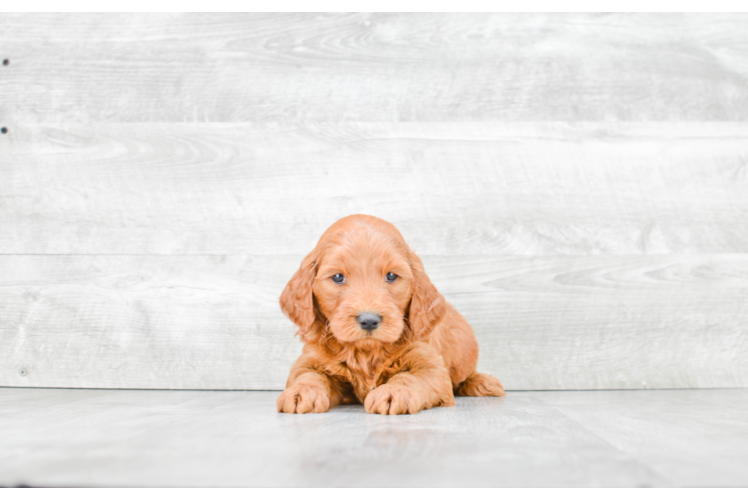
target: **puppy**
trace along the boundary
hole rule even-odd
[[[477,373],[478,345],[470,325],[439,293],[426,274],[421,261],[410,249],[400,233],[392,224],[373,216],[353,215],[339,220],[324,233],[314,249],[305,257],[280,297],[281,310],[300,328],[297,333],[304,343],[303,353],[293,366],[285,389],[277,400],[277,411],[289,413],[321,413],[336,405],[361,402],[368,413],[391,414],[410,414],[437,406],[454,406],[454,394],[465,396],[504,396],[503,387],[494,376]]]

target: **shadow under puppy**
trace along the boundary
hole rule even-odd
[[[325,412],[334,405],[361,402],[369,413],[392,414],[413,413],[436,406],[454,406],[454,394],[465,396],[504,396],[503,387],[494,376],[477,373],[478,345],[470,325],[438,292],[424,271],[422,262],[411,250],[395,226],[374,216],[352,215],[339,220],[324,233],[315,247],[304,259],[280,297],[281,310],[299,327],[298,333],[304,343],[303,353],[292,367],[286,388],[277,400],[277,411],[289,413]]]

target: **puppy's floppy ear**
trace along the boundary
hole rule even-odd
[[[411,251],[409,257],[414,278],[414,288],[409,311],[410,328],[416,340],[426,340],[436,325],[443,319],[447,311],[446,301],[431,282],[426,274],[421,259]]]
[[[316,318],[315,311],[312,288],[313,282],[316,276],[316,260],[317,254],[316,250],[307,255],[303,260],[299,268],[289,281],[281,295],[279,300],[283,313],[299,327],[299,332],[302,337],[311,331]]]

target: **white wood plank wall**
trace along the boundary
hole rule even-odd
[[[498,375],[509,389],[748,387],[748,353],[748,14],[0,14],[0,99],[0,215],[0,386],[210,389],[280,389],[301,346],[276,303],[284,284],[325,228],[344,215],[367,212],[395,223],[423,259],[433,282],[472,323],[481,342],[481,369]]]

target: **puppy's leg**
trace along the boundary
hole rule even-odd
[[[344,398],[341,389],[336,382],[324,373],[320,372],[309,366],[311,360],[302,355],[293,367],[287,383],[287,388],[279,396],[276,403],[278,412],[293,413],[319,413],[326,412],[332,407],[342,403]]]
[[[476,373],[469,376],[465,381],[461,383],[456,392],[457,395],[462,396],[485,397],[483,396],[504,396],[505,392],[502,385],[497,378],[487,374]]]
[[[413,414],[423,409],[427,409],[436,406],[454,406],[454,397],[450,377],[442,357],[430,346],[419,342],[401,358],[400,370],[391,377],[386,383],[381,385],[369,393],[364,400],[365,409],[368,413],[391,414]]]

